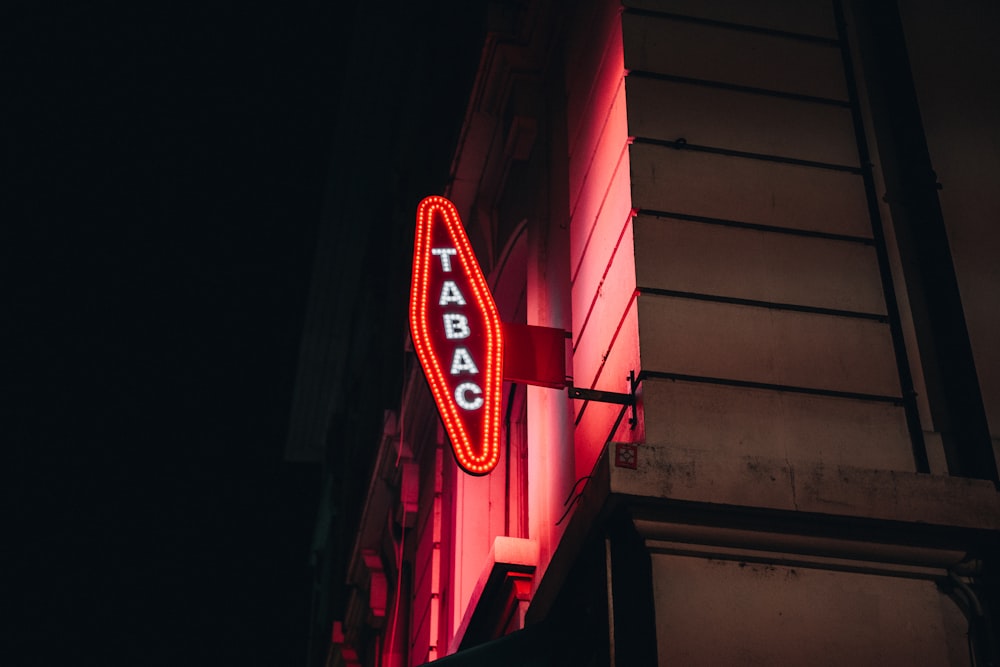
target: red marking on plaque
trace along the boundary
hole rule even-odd
[[[637,469],[637,455],[638,449],[637,445],[630,443],[617,443],[615,451],[615,466],[624,468]]]

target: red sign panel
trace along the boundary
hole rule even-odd
[[[456,460],[462,469],[473,475],[484,475],[493,470],[499,461],[503,370],[503,338],[501,322],[489,288],[476,259],[455,206],[444,197],[430,196],[418,205],[410,304],[410,325],[415,349],[452,444]]]

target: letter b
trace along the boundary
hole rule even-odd
[[[446,339],[460,339],[469,338],[471,331],[468,322],[468,318],[464,315],[456,313],[447,313],[443,315]]]

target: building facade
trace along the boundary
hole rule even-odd
[[[342,567],[347,585],[314,655],[336,667],[485,664],[702,665],[980,665],[996,663],[1000,510],[996,453],[1000,439],[1000,355],[993,341],[1000,326],[1000,189],[998,62],[990,45],[998,9],[988,2],[773,0],[586,0],[495,3],[445,193],[459,209],[504,321],[559,328],[566,332],[567,389],[504,383],[502,461],[487,477],[468,476],[457,468],[419,366],[408,351],[399,404],[386,411],[367,469],[350,471],[365,490]]]

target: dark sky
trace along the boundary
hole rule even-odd
[[[318,493],[319,469],[282,462],[296,362],[336,111],[345,3],[297,0],[288,2],[120,3],[114,7],[84,3],[18,2],[2,10],[4,197],[8,202],[1,259],[14,289],[4,308],[5,329],[12,333],[3,393],[8,414],[4,460],[5,554],[13,556],[1,594],[15,621],[4,628],[3,665],[296,665],[304,663],[309,600],[309,546]]]

